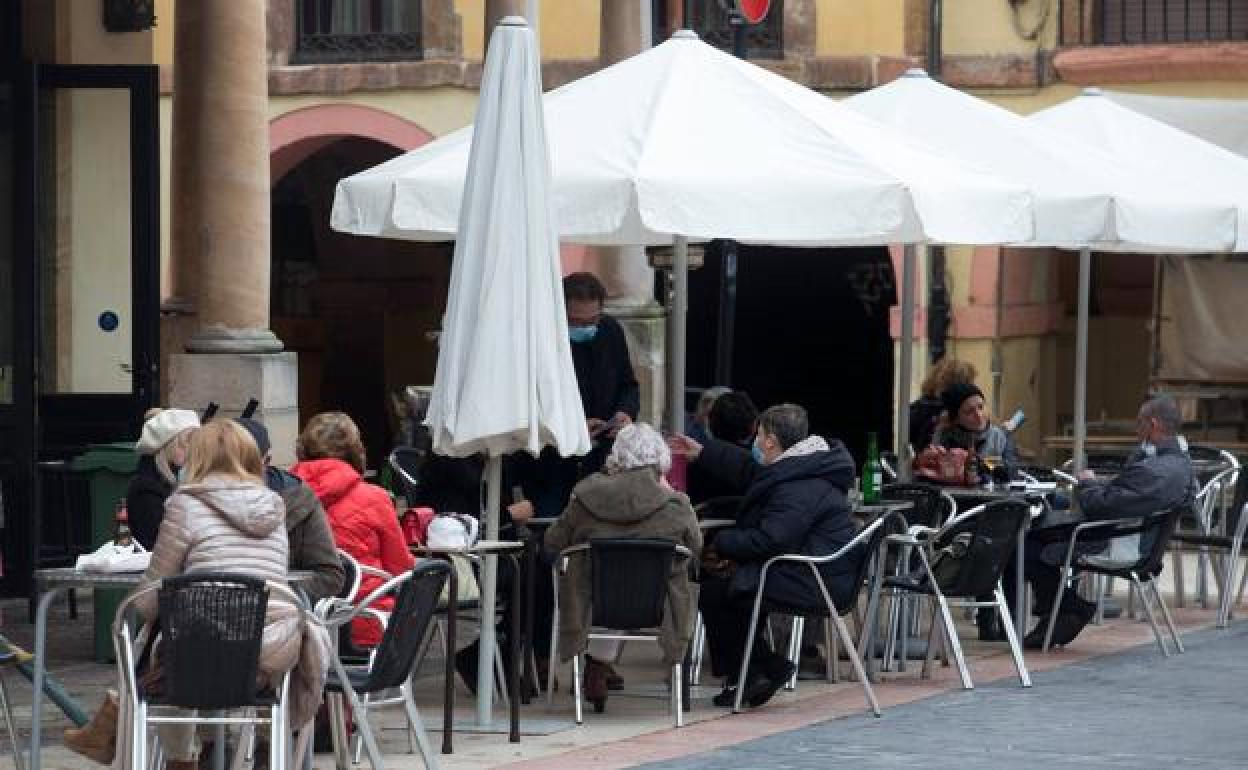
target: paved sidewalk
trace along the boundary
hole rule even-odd
[[[1036,674],[1035,685],[1029,692],[1006,680],[968,692],[955,692],[892,708],[879,721],[859,714],[668,762],[648,764],[646,768],[678,770],[767,767],[796,769],[837,767],[876,768],[918,767],[927,768],[1168,768],[1173,767],[1228,768],[1248,766],[1248,698],[1244,685],[1248,678],[1248,623],[1238,623],[1228,630],[1199,632],[1186,636],[1187,654],[1164,660],[1153,645]]]

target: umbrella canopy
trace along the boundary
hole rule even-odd
[[[1026,188],[1032,195],[1035,214],[1035,233],[1027,245],[1106,250],[1214,251],[1229,248],[1236,229],[1234,209],[1225,202],[1196,190],[1160,187],[1135,164],[1126,164],[1088,143],[931,79],[924,71],[915,69],[890,83],[844,100],[843,104],[895,129],[922,139],[948,157],[987,164],[998,175]]]
[[[1118,165],[1136,168],[1151,178],[1152,189],[1169,190],[1194,199],[1216,201],[1235,210],[1236,236],[1222,249],[1210,248],[1202,251],[1248,251],[1248,188],[1243,181],[1248,178],[1248,159],[1161,122],[1117,104],[1098,89],[1085,89],[1080,96],[1034,114],[1028,119],[1057,132],[1091,145],[1110,155]],[[1191,248],[1174,251],[1201,251]]]
[[[562,238],[583,243],[650,244],[671,242],[672,236],[789,245],[880,244],[929,240],[965,243],[996,243],[1028,240],[1032,234],[1030,199],[1025,190],[1001,182],[976,164],[951,160],[792,81],[725,54],[683,30],[659,46],[549,93],[544,99],[553,164],[555,209]],[[464,129],[377,167],[338,182],[331,223],[335,229],[359,234],[430,240],[454,238],[472,129]]]
[[[495,456],[521,450],[535,453],[552,444],[565,456],[587,453],[590,445],[571,356],[562,288],[557,234],[549,192],[550,175],[541,104],[540,77],[530,29],[519,18],[497,29],[487,58],[459,214],[451,280],[428,416],[435,452],[460,457],[482,452]]]

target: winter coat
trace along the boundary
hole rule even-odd
[[[600,319],[594,340],[570,344],[585,417],[608,420],[618,412],[623,412],[636,420],[640,406],[640,388],[634,375],[626,339],[622,328],[617,320],[604,314]]]
[[[717,439],[705,445],[696,463],[745,491],[734,526],[718,531],[712,543],[719,555],[737,564],[729,588],[738,597],[752,597],[757,589],[764,562],[782,553],[821,557],[835,553],[857,535],[846,494],[854,479],[854,462],[841,441],[827,442],[813,435],[789,448],[784,454],[769,466],[756,463],[748,451]],[[769,569],[765,595],[770,602],[787,608],[824,610],[822,595],[807,565],[784,562]],[[818,568],[837,607],[847,604],[857,587],[854,580],[862,554],[856,554]]]
[[[150,551],[155,546],[162,518],[164,514],[166,501],[173,492],[174,485],[165,479],[160,473],[153,456],[147,455],[140,457],[135,475],[130,480],[126,496],[126,504],[129,526],[133,536],[143,547]]]
[[[379,487],[364,481],[359,472],[346,462],[332,457],[297,463],[291,470],[313,490],[325,508],[336,545],[356,559],[361,565],[380,569],[392,575],[404,573],[412,568],[414,560],[399,524],[397,514],[387,492]],[[381,629],[375,621],[364,617],[353,621],[352,638],[355,645],[370,646],[380,643]],[[385,582],[380,577],[364,575],[355,600],[361,600]],[[393,608],[393,598],[385,597],[372,606],[386,612]]]
[[[284,505],[278,495],[260,484],[221,476],[211,476],[198,484],[183,485],[168,499],[160,531],[140,588],[163,578],[196,572],[232,572],[284,583],[287,578],[288,547]],[[269,598],[258,669],[267,681],[275,684],[284,673],[300,666],[292,680],[292,725],[300,726],[311,720],[320,701],[329,660],[330,642],[325,629],[305,612],[276,595]],[[136,601],[136,608],[145,619],[152,620],[159,614],[158,592],[150,592]]]
[[[313,490],[295,475],[270,465],[266,470],[266,485],[281,496],[286,509],[286,527],[289,544],[289,567],[293,570],[304,570],[317,573],[312,581],[303,583],[301,587],[313,605],[321,599],[336,595],[342,589],[344,572],[325,511]]]
[[[598,538],[657,538],[671,541],[692,550],[694,561],[699,557],[702,543],[701,531],[687,497],[660,483],[659,473],[650,468],[639,468],[614,474],[597,473],[576,485],[564,515],[544,534],[545,549],[554,555],[566,548]],[[589,563],[584,556],[574,556],[560,582],[559,650],[564,661],[585,650],[590,622],[591,590]],[[672,665],[682,660],[692,635],[697,603],[696,587],[690,579],[690,560],[678,557],[673,562],[668,582],[668,595],[659,641],[667,664]]]

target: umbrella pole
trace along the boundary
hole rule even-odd
[[[914,315],[915,311],[914,292],[917,247],[913,244],[904,244],[903,251],[901,293],[900,354],[898,377],[896,435],[894,447],[897,457],[897,471],[902,481],[909,481],[911,477],[911,462],[909,442],[910,429],[909,410],[913,361]]]
[[[497,555],[489,554],[482,559],[480,610],[480,629],[476,713],[477,725],[484,727],[491,723],[495,657],[496,657],[495,598],[497,571]],[[482,540],[498,540],[501,481],[501,457],[490,455],[487,461],[486,472],[487,498],[486,507],[482,514]],[[455,654],[452,649],[448,654]]]
[[[1005,297],[1005,256],[1003,247],[998,247],[998,253],[994,333],[992,353],[992,382],[993,386],[992,405],[992,418],[1000,421],[1002,414],[1003,346],[1002,332]]]
[[[1090,281],[1091,266],[1089,249],[1085,248],[1079,251],[1078,308],[1076,335],[1073,437],[1073,467],[1076,472],[1085,469],[1086,417],[1086,402]]]
[[[686,346],[686,329],[689,289],[688,278],[688,239],[676,235],[673,240],[672,270],[673,290],[668,322],[671,329],[670,337],[668,418],[670,432],[679,434],[684,432],[684,409]]]

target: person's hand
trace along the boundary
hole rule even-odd
[[[513,522],[519,524],[526,523],[532,519],[534,515],[534,506],[529,500],[524,500],[512,504],[506,507]]]
[[[684,456],[690,462],[696,462],[702,452],[703,448],[702,444],[691,438],[682,434],[673,434],[668,439],[668,445],[670,450],[674,453]]]
[[[1081,471],[1077,473],[1077,478],[1082,481],[1096,481],[1096,474],[1091,470],[1086,469]]]
[[[611,419],[609,423],[609,437],[615,437],[619,431],[633,422],[631,417],[627,413],[621,412],[617,412]]]
[[[587,428],[591,438],[595,438],[603,429],[607,422],[599,418],[591,418],[586,419]]]

